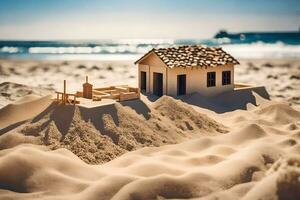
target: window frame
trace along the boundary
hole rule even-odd
[[[214,71],[212,72],[207,72],[207,87],[216,87],[216,72]],[[211,76],[212,75],[214,76]]]
[[[222,71],[222,84],[223,86],[227,85],[231,85],[231,71],[229,70],[225,70],[227,71]]]

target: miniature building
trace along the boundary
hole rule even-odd
[[[97,88],[93,88],[92,84],[88,83],[88,76],[86,76],[86,81],[83,85],[83,90],[81,91],[77,91],[77,92],[73,94],[69,93],[66,92],[66,80],[64,80],[64,83],[63,92],[56,91],[56,99],[55,101],[59,104],[64,104],[62,105],[71,104],[76,105],[76,104],[88,106],[102,105],[106,105],[108,99],[112,100],[109,102],[123,101],[139,99],[140,97],[140,89],[135,87],[131,87],[126,85],[114,86],[105,87]],[[104,100],[104,104],[100,104],[102,100]]]
[[[89,83],[88,82],[88,76],[86,76],[86,81],[83,85],[83,97],[88,99],[92,99],[93,97],[93,85]]]
[[[206,47],[198,45],[194,45],[192,46],[183,46],[168,48],[153,49],[134,63],[138,65],[138,80],[141,91],[154,94],[158,96],[167,95],[175,96],[188,94],[197,92],[203,95],[210,96],[234,89],[234,65],[239,64],[239,62],[219,47]]]

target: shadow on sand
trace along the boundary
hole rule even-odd
[[[79,107],[82,119],[87,122],[89,121],[90,122],[94,125],[97,130],[103,133],[105,132],[104,122],[103,119],[104,115],[110,115],[117,127],[118,125],[119,127],[119,118],[118,114],[119,110],[115,104],[110,104],[112,105],[107,105],[99,107],[91,108]],[[137,114],[141,114],[146,118],[144,119],[148,119],[150,118],[150,114],[149,113],[151,112],[149,108],[143,101],[139,100],[128,100],[130,101],[118,102],[123,106],[127,106],[134,110]]]
[[[258,98],[262,98],[266,100],[270,99],[269,95],[265,88],[266,87],[254,87],[250,88],[246,88],[232,91],[223,93],[217,96],[211,97],[207,97],[202,95],[198,93],[194,93],[189,95],[174,97],[175,99],[179,99],[189,104],[203,108],[211,110],[217,113],[223,113],[233,111],[239,109],[246,110],[249,103],[255,105],[259,105]],[[160,98],[151,94],[144,94],[148,100],[153,102]]]
[[[105,105],[97,107],[89,108],[79,106],[67,105],[58,105],[55,103],[50,104],[46,109],[31,120],[25,120],[0,129],[0,135],[1,135],[17,127],[26,123],[33,124],[42,120],[41,130],[47,127],[49,123],[54,122],[57,128],[60,132],[63,135],[67,134],[70,128],[72,123],[77,116],[87,122],[91,122],[98,131],[103,132],[105,128],[103,119],[104,115],[110,115],[116,125],[119,126],[119,119],[118,114],[119,110],[116,104]],[[139,100],[133,100],[121,102],[120,103],[122,106],[126,106],[134,110],[138,115],[143,115],[146,120],[150,119],[150,114],[151,110],[142,100],[138,99]],[[78,110],[79,112],[75,111]]]
[[[177,97],[175,98],[182,100],[182,101],[192,105],[211,110],[217,113],[222,113],[232,111],[239,109],[246,110],[248,104],[259,105],[258,99],[261,98],[269,100],[269,95],[264,87],[255,87],[253,88],[247,88],[228,92],[212,97],[205,97],[197,93],[189,95]],[[47,115],[50,115],[43,124],[43,126],[47,126],[53,120],[58,129],[63,135],[67,133],[74,118],[75,110],[76,106],[70,105],[65,106],[52,103],[48,108],[31,120],[27,120],[16,123],[6,127],[0,130],[0,135],[5,133],[27,122],[34,123],[39,121]],[[119,125],[118,109],[115,104],[92,108],[87,108],[78,106],[80,112],[79,114],[84,121],[93,123],[94,127],[101,132],[104,130],[103,116],[106,114],[110,115],[117,126]],[[134,110],[138,114],[143,115],[147,121],[150,117],[150,108],[142,100],[138,99],[139,100],[133,100],[120,102],[121,105],[129,107]],[[152,102],[154,102],[160,98],[154,95],[144,94],[147,99]]]
[[[23,124],[27,122],[29,120],[23,120],[25,121],[21,121],[10,125],[1,129],[0,130],[0,136],[7,132],[8,132]]]
[[[138,99],[137,100],[133,100],[120,102],[121,105],[130,107],[131,109],[135,110],[138,114],[142,114],[147,121],[150,117],[150,113],[151,111],[150,109],[142,100]]]

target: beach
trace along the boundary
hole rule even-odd
[[[133,1],[119,0],[110,1],[56,0],[0,0],[0,200],[196,200],[300,200],[300,2],[293,0],[278,1],[270,0],[259,1],[213,0],[190,1],[182,0]]]
[[[137,86],[137,67],[133,64],[135,60],[100,61],[94,60],[90,61],[70,60],[31,60],[9,59],[0,59],[0,74],[1,82],[0,90],[2,95],[0,105],[3,106],[10,102],[14,101],[26,94],[31,94],[31,89],[33,94],[48,94],[56,90],[58,91],[63,89],[63,80],[67,80],[67,91],[72,92],[77,91],[85,81],[85,76],[89,76],[89,80],[97,87],[103,87],[111,85],[126,85]],[[235,69],[235,82],[240,83],[250,84],[254,86],[265,86],[272,100],[288,102],[292,106],[300,106],[300,60],[296,58],[277,58],[273,59],[267,58],[263,59],[239,59],[240,63]],[[17,83],[22,85],[15,85]],[[31,86],[28,88],[25,86]]]
[[[300,151],[300,98],[300,59],[240,59],[240,65],[235,67],[235,81],[265,87],[270,96],[270,101],[253,92],[256,101],[247,104],[246,108],[220,112],[198,106],[199,96],[194,94],[181,99],[165,96],[153,99],[143,94],[140,100],[117,103],[100,108],[86,109],[71,105],[53,105],[52,100],[55,90],[62,90],[63,80],[67,80],[67,91],[80,90],[87,74],[92,83],[97,86],[120,85],[128,84],[137,87],[137,70],[132,60],[122,61],[19,60],[9,59],[0,59],[0,102],[2,109],[0,109],[0,177],[0,199],[100,199],[193,199],[298,199],[300,195],[299,191]],[[240,98],[246,99],[251,97],[241,93],[232,104]],[[223,100],[228,101],[225,96]]]

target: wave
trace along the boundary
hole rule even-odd
[[[36,47],[28,47],[30,48],[16,47],[5,46],[1,48],[0,49],[0,53],[16,54],[17,53],[39,54],[125,54],[135,54],[144,53],[148,51],[153,48],[152,46],[138,47],[139,46],[129,45],[119,45],[117,46],[107,46],[99,47],[101,46],[89,47]]]
[[[100,55],[139,55],[144,54],[153,48],[159,48],[182,45],[186,45],[201,44],[209,46],[220,46],[229,53],[238,58],[300,58],[300,43],[295,42],[295,44],[287,44],[282,42],[270,43],[263,42],[261,41],[249,43],[236,43],[228,38],[218,38],[214,39],[202,40],[189,39],[171,40],[173,39],[149,40],[138,39],[126,40],[96,41],[70,41],[66,42],[58,41],[0,41],[0,57],[11,57],[16,58],[21,57],[26,58],[26,57],[30,58],[38,56],[43,57],[52,57],[64,55],[73,58],[77,56],[88,55],[93,55],[93,57],[102,57]]]
[[[300,58],[300,45],[287,45],[280,42],[273,44],[268,44],[260,42],[256,43],[248,44],[238,44],[232,45],[234,44],[221,45],[224,50],[231,54],[235,57],[240,58]]]
[[[16,53],[20,52],[19,48],[17,47],[9,47],[5,46],[0,49],[0,53]]]

